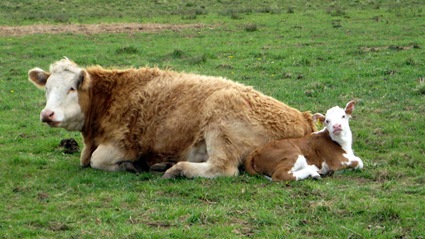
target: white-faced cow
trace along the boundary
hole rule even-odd
[[[352,148],[352,134],[349,125],[349,120],[355,105],[355,101],[350,101],[344,109],[336,106],[328,110],[325,117],[319,113],[313,114],[313,119],[321,121],[326,127],[322,130],[300,138],[286,139],[270,142],[253,151],[248,157],[245,163],[245,168],[248,173],[253,174],[262,174],[270,178],[274,181],[293,180],[301,180],[309,177],[318,178],[322,175],[338,170],[348,168],[363,169],[363,161],[354,155]]]
[[[135,171],[140,170],[139,164],[149,167],[157,163],[166,162],[178,162],[164,173],[164,178],[170,178],[179,176],[192,177],[205,177],[230,176],[239,174],[238,168],[252,150],[270,141],[290,137],[299,137],[316,131],[310,112],[301,112],[259,92],[249,87],[218,77],[213,77],[149,68],[119,70],[115,69],[104,69],[98,66],[82,68],[68,59],[63,59],[52,64],[48,73],[37,67],[29,71],[29,79],[37,86],[46,90],[47,103],[40,115],[41,120],[52,127],[59,127],[83,133],[84,148],[81,154],[81,165],[111,171],[124,170]]]

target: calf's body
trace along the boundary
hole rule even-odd
[[[326,117],[320,114],[313,115],[313,119],[322,121],[326,126],[323,130],[298,138],[285,139],[268,143],[255,150],[250,154],[245,162],[245,168],[248,173],[253,174],[262,174],[268,176],[274,181],[280,181],[301,180],[309,177],[318,178],[322,175],[335,171],[348,168],[362,168],[363,164],[362,160],[354,155],[351,147],[352,141],[352,136],[348,121],[354,108],[355,102],[352,101],[347,104],[345,111],[337,106],[327,111]]]

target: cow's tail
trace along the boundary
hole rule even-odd
[[[255,175],[259,173],[255,170],[254,159],[256,155],[257,157],[257,150],[256,150],[252,152],[251,152],[246,159],[244,164],[245,170],[248,173],[252,175]]]

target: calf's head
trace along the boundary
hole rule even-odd
[[[72,131],[77,131],[82,129],[84,122],[84,114],[82,111],[79,101],[79,96],[78,91],[82,89],[83,82],[87,76],[87,73],[73,62],[65,58],[55,63],[50,66],[50,72],[46,72],[39,68],[32,69],[28,72],[29,80],[40,88],[44,88],[46,92],[46,100],[47,100],[45,108],[41,111],[40,116],[41,121],[46,123],[52,127],[60,127]]]
[[[327,111],[325,116],[319,113],[313,114],[313,120],[317,121],[317,120],[324,124],[330,135],[333,140],[341,144],[347,143],[351,144],[352,134],[349,125],[349,119],[350,119],[356,103],[355,101],[351,101],[346,104],[345,110],[337,106],[331,108]]]

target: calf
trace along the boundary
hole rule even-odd
[[[263,174],[271,178],[272,181],[278,181],[301,180],[310,177],[317,179],[322,175],[338,170],[349,168],[361,169],[364,166],[362,160],[354,155],[352,148],[352,134],[349,125],[349,120],[355,105],[355,101],[350,101],[344,110],[337,106],[328,110],[325,117],[319,113],[313,114],[313,120],[322,122],[326,127],[320,131],[312,133],[303,137],[286,139],[271,142],[255,150],[250,154],[245,162],[245,168],[248,173],[253,174]]]

